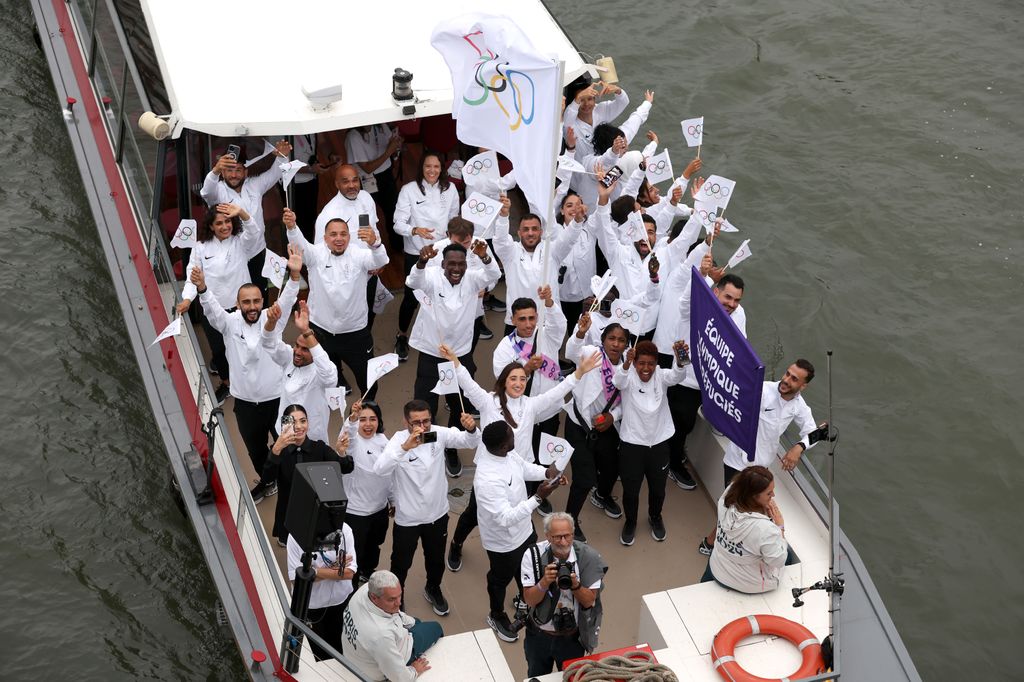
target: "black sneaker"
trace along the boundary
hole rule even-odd
[[[259,504],[266,497],[267,497],[277,493],[276,483],[269,483],[260,481],[250,490],[254,504]],[[273,487],[273,492],[271,492],[271,487]]]
[[[622,545],[629,546],[633,545],[635,540],[635,535],[636,525],[634,522],[626,521],[620,535],[620,541]]]
[[[512,643],[518,641],[518,633],[514,630],[507,614],[503,612],[499,614],[492,614],[487,617],[486,622],[494,631],[501,640]]]
[[[396,337],[396,341],[394,351],[397,355],[400,363],[408,360],[409,354],[409,341],[407,336],[399,333]]]
[[[706,538],[702,538],[702,539],[698,548],[699,553],[705,556],[710,556],[712,554],[713,546],[707,543]]]
[[[574,534],[574,540],[584,543],[587,543],[587,539],[579,524],[578,520],[575,525]]]
[[[476,332],[479,339],[484,340],[489,340],[495,337],[493,333],[483,322],[479,321],[476,324]]]
[[[678,487],[685,490],[694,490],[697,486],[696,482],[686,469],[684,467],[681,471],[677,471],[669,467],[668,478],[675,482]]]
[[[458,572],[462,567],[462,545],[451,541],[446,562],[448,569],[453,572]]]
[[[448,602],[442,593],[440,587],[425,586],[423,594],[424,598],[430,603],[435,614],[439,616],[447,616],[450,610]]]
[[[506,306],[505,302],[491,294],[484,299],[484,308],[490,310],[497,312],[506,312]]]
[[[456,449],[448,448],[445,451],[445,467],[447,475],[451,478],[458,478],[463,472],[463,466],[460,460]]]
[[[612,496],[604,497],[598,494],[594,488],[589,497],[591,504],[596,507],[604,510],[606,515],[614,519],[620,518],[622,514],[621,508]]]
[[[549,515],[553,513],[553,508],[551,504],[548,499],[543,499],[540,503],[537,509],[538,513],[543,517],[547,517]]]
[[[222,382],[216,390],[215,394],[215,398],[218,404],[222,404],[230,394],[230,386]]]
[[[665,540],[667,535],[666,529],[662,517],[658,516],[659,517],[649,517],[649,521],[651,528],[651,532],[652,538],[656,541],[661,542]]]

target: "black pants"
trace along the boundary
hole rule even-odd
[[[368,312],[366,330],[372,333],[373,324],[375,320],[376,314],[373,310],[379,278],[377,275],[369,278],[366,288],[366,299]]]
[[[695,425],[698,411],[702,403],[701,394],[699,390],[680,385],[672,385],[667,388],[666,395],[675,431],[674,435],[669,439],[670,457],[670,466],[673,471],[683,471],[686,458],[686,449],[685,444],[687,435],[692,431]],[[675,360],[673,356],[659,353],[659,367],[670,368]]]
[[[201,323],[211,350],[211,362],[217,369],[222,382],[227,383],[230,381],[230,369],[226,354],[226,350],[223,335],[209,323],[208,319],[203,312],[201,319]]]
[[[522,597],[521,563],[526,550],[537,541],[536,532],[532,532],[529,538],[518,547],[508,552],[495,552],[487,550],[490,568],[487,574],[486,579],[490,613],[496,615],[504,612],[506,589],[509,583],[514,580],[517,586],[518,594]]]
[[[269,453],[268,440],[276,435],[276,423],[279,406],[279,399],[261,402],[252,402],[234,398],[234,413],[240,435],[247,449],[250,459],[257,474],[264,480],[264,467]]]
[[[578,321],[583,311],[583,301],[568,301],[562,300],[560,303],[564,315],[567,321],[567,330],[570,334]]]
[[[448,532],[448,515],[445,514],[433,522],[414,526],[402,526],[395,523],[392,533],[393,545],[391,559],[391,569],[405,588],[405,580],[412,562],[418,543],[422,541],[427,586],[439,588],[444,574],[444,557]]]
[[[586,438],[586,432],[567,417],[565,427],[565,439],[573,446],[574,450],[571,460],[572,478],[565,511],[577,520],[591,489],[596,486],[599,496],[610,497],[614,485],[619,475],[619,452],[620,442],[617,430],[613,427],[603,432],[596,432],[596,440],[591,441]]]
[[[403,298],[399,309],[398,324],[398,332],[403,335],[408,335],[413,318],[418,306],[418,302],[412,289],[406,285],[404,288]],[[418,255],[412,255],[405,252],[404,259],[405,273],[407,278],[419,259]]]
[[[452,539],[453,544],[463,545],[471,531],[478,526],[477,514],[477,504],[474,490],[470,492],[472,493],[465,509],[459,517]]]
[[[623,488],[623,509],[627,522],[637,523],[639,496],[643,481],[646,477],[648,485],[648,513],[650,517],[656,518],[661,516],[665,495],[669,454],[668,439],[651,447],[623,442],[620,448],[620,472]]]
[[[568,636],[556,636],[547,634],[540,630],[530,627],[526,633],[524,644],[524,651],[528,666],[527,677],[538,677],[551,673],[554,665],[560,672],[563,668],[563,661],[583,657],[586,653],[579,641],[578,635]]]
[[[364,517],[350,512],[346,515],[345,520],[352,530],[358,566],[359,575],[368,578],[377,568],[380,556],[380,548],[386,538],[388,526],[388,511],[386,507],[375,513]]]
[[[413,397],[426,401],[430,408],[431,414],[435,419],[438,412],[438,395],[430,391],[438,383],[438,375],[437,366],[446,360],[426,353],[418,353],[417,369]],[[458,394],[453,393],[444,396],[449,409],[449,419],[448,426],[459,427],[462,408]],[[467,354],[459,358],[460,363],[468,370],[471,376],[475,374],[476,367],[472,354]],[[468,410],[470,405],[465,401]]]
[[[394,231],[394,216],[399,190],[393,174],[394,164],[386,170],[373,175],[377,184],[377,191],[370,195],[381,210],[384,225],[377,225],[380,232],[387,231],[388,237],[392,252],[396,255],[403,252],[403,238]]]
[[[314,632],[337,650],[341,650],[341,638],[343,630],[343,620],[345,608],[348,600],[344,603],[322,608],[308,610],[308,619]],[[312,642],[311,649],[317,660],[324,660],[332,658],[323,648]]]
[[[302,183],[292,182],[292,208],[296,216],[297,226],[310,244],[314,243],[316,219],[318,215],[317,204],[319,192],[319,178],[315,174],[312,179]]]
[[[333,334],[311,323],[311,328],[331,360],[337,366],[340,380],[342,373],[342,363],[346,364],[355,376],[360,395],[366,392],[367,372],[367,362],[373,355],[373,340],[368,328],[346,333]],[[367,396],[367,400],[373,400],[377,390],[376,383]]]

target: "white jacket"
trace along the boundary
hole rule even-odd
[[[785,564],[788,552],[788,545],[779,527],[765,514],[754,512],[742,512],[733,507],[726,508],[724,504],[725,492],[718,501],[718,521],[714,548],[710,560],[710,568],[716,580],[727,586],[744,593],[753,594],[771,591],[778,587],[781,569]]]
[[[373,604],[369,597],[368,585],[362,585],[352,597],[345,613],[341,652],[372,680],[398,682],[412,682],[417,676],[415,670],[406,664],[413,652],[413,639],[409,630],[415,623],[414,619],[403,612],[389,614]]]

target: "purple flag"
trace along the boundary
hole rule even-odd
[[[690,353],[696,378],[702,394],[702,408],[705,418],[717,429],[747,453],[755,453],[756,447],[764,369],[763,363],[717,299],[695,267],[691,274]]]

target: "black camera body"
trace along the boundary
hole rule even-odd
[[[556,632],[569,632],[577,629],[577,623],[573,610],[563,606],[556,610],[552,617],[552,624]]]
[[[563,266],[559,267],[558,272],[558,276],[557,280],[558,284],[563,284],[567,270],[567,266]]]
[[[560,590],[570,590],[572,587],[572,575],[574,568],[572,563],[566,560],[556,559],[557,569],[556,584]]]

